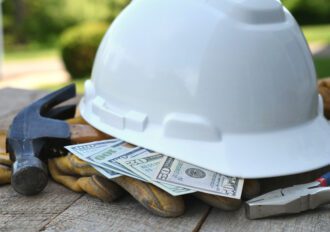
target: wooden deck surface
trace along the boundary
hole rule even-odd
[[[18,194],[9,186],[0,186],[0,231],[119,231],[190,231],[198,231],[209,232],[213,231],[226,232],[242,231],[246,232],[265,231],[318,231],[323,232],[330,231],[330,206],[325,206],[317,210],[298,215],[262,220],[251,221],[246,219],[243,207],[238,212],[226,212],[212,208],[189,196],[186,201],[187,210],[183,217],[172,219],[160,218],[149,213],[128,195],[116,202],[111,204],[102,202],[87,195],[74,193],[50,180],[47,187],[41,194],[31,197],[25,197]],[[43,95],[45,93],[13,89],[2,89],[0,93],[0,129],[7,129],[14,115],[21,109],[35,99]]]

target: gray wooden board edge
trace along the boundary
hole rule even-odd
[[[187,210],[183,216],[176,218],[164,218],[156,216],[150,213],[145,209],[136,201],[131,196],[126,196],[118,201],[107,204],[85,195],[45,227],[45,231],[98,231],[110,231],[114,232],[119,231],[131,232],[142,231],[160,231],[164,232],[185,231],[198,231],[208,213],[210,208],[198,200],[196,199],[190,199],[186,201]]]
[[[306,231],[311,232],[323,232],[330,231],[330,205],[328,205],[312,211],[308,211],[300,214],[285,216],[275,217],[270,219],[248,220],[245,216],[245,212],[243,206],[239,211],[231,212],[226,212],[215,209],[212,209],[209,215],[202,226],[200,232],[209,232],[213,231],[224,232],[256,232],[260,231],[277,232],[283,231],[288,232]]]

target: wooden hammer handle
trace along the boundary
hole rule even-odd
[[[6,144],[7,132],[5,131],[0,131],[0,154],[6,154],[7,152],[6,148]]]
[[[103,133],[89,125],[85,124],[69,124],[69,126],[71,134],[71,142],[74,143],[83,143],[92,142],[109,139],[114,138],[104,133]]]
[[[103,133],[89,125],[85,124],[69,124],[69,126],[71,134],[71,142],[74,143],[84,143],[98,141],[107,139],[111,139],[112,137],[108,135]],[[6,154],[7,152],[6,145],[7,131],[0,131],[0,154]]]

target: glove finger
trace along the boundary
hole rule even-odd
[[[12,172],[10,168],[4,165],[1,165],[0,163],[0,184],[7,184],[11,183],[11,178]]]
[[[8,153],[0,153],[0,164],[6,165],[8,166],[12,165],[12,160],[11,162],[10,157]]]
[[[48,160],[48,165],[49,171],[53,179],[58,183],[63,185],[69,189],[75,192],[83,192],[83,190],[78,183],[78,179],[80,179],[76,177],[63,174],[56,164],[55,159],[52,159]]]
[[[94,175],[94,176],[89,177],[85,177],[79,178],[78,183],[81,188],[82,189],[87,193],[90,195],[102,200],[106,202],[111,202],[117,199],[123,195],[124,193],[123,189],[116,184],[112,182],[104,177]]]
[[[0,164],[8,165],[8,166],[12,165],[12,160],[11,162],[10,157],[8,153],[7,154],[6,145],[7,132],[5,131],[0,131]]]
[[[73,154],[69,154],[69,155],[52,159],[55,164],[58,170],[59,170],[63,173],[68,175],[89,176],[96,175],[100,175],[97,171],[86,162],[80,159],[74,155]]]
[[[236,210],[240,208],[242,202],[240,199],[236,199],[225,197],[208,194],[199,192],[197,192],[193,194],[194,196],[207,204],[213,207],[228,211],[231,211]]]
[[[71,165],[73,172],[81,176],[90,176],[95,175],[100,176],[102,175],[86,162],[82,160],[76,156],[72,154],[70,154],[67,158]]]
[[[146,208],[153,213],[160,216],[165,217],[175,217],[179,216],[183,214],[185,209],[184,202],[182,197],[174,197],[170,195],[164,191],[154,186],[154,185],[130,178],[131,177],[122,176],[112,180],[124,189]]]
[[[6,144],[7,132],[5,131],[0,130],[0,154],[4,154],[7,153],[6,148]]]
[[[324,102],[324,113],[326,118],[329,119],[330,119],[330,79],[323,79],[318,81],[318,90],[322,97]]]

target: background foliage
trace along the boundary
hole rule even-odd
[[[3,0],[3,18],[5,41],[5,51],[6,59],[18,60],[19,59],[32,59],[33,57],[48,56],[56,56],[60,53],[67,69],[73,78],[82,77],[89,75],[95,53],[97,46],[106,28],[111,24],[114,19],[125,7],[132,0]],[[300,25],[303,25],[303,30],[309,43],[321,43],[330,45],[330,0],[282,0],[283,3],[295,17]],[[318,73],[321,77],[330,75],[330,56],[314,59]]]
[[[109,25],[105,23],[96,23],[86,22],[68,29],[64,32],[60,39],[61,55],[65,66],[67,70],[73,78],[80,78],[87,77],[91,72],[93,63],[96,53],[98,47]]]
[[[39,0],[5,0],[3,4],[4,17],[5,41],[7,46],[11,47],[24,44],[55,44],[60,33],[69,27],[87,21],[103,21],[110,24],[118,14],[131,0]],[[300,24],[330,23],[330,0],[282,0],[283,4],[294,14]]]
[[[3,4],[4,18],[5,41],[6,45],[10,47],[14,45],[23,44],[45,44],[47,45],[56,43],[59,36],[64,30],[70,27],[83,22],[98,21],[103,21],[110,24],[118,14],[129,2],[129,0],[44,0],[5,0]]]
[[[295,17],[300,24],[310,24],[329,23],[330,21],[330,0],[282,0],[283,4],[288,8]]]

